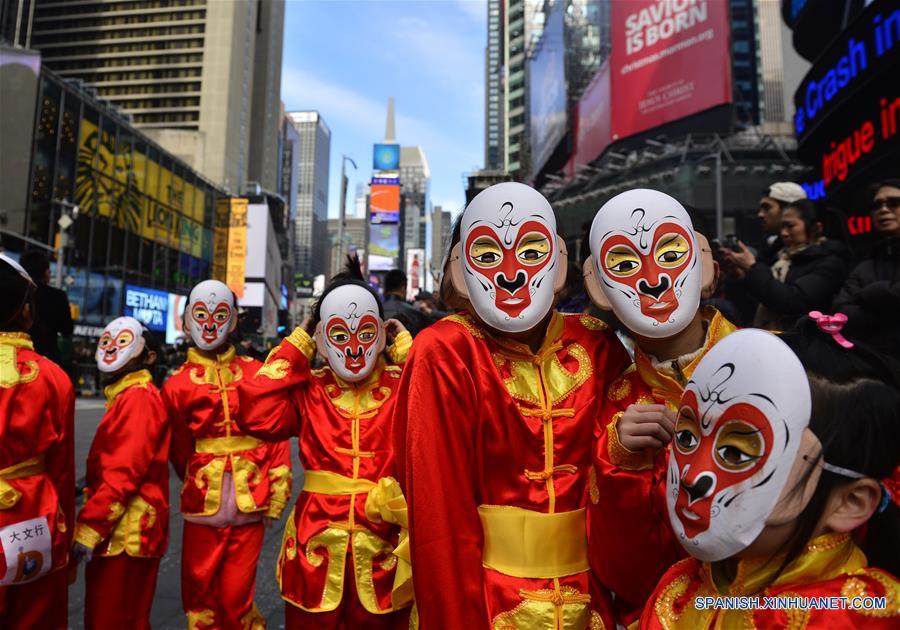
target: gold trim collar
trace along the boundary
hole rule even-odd
[[[152,381],[152,376],[148,370],[145,369],[127,374],[118,380],[104,388],[104,393],[107,399],[106,407],[109,409],[117,396],[130,387],[141,387],[146,388],[148,383]]]
[[[193,347],[188,349],[187,354],[187,361],[193,363],[201,365],[205,367],[212,368],[228,365],[233,361],[236,355],[236,351],[233,345],[229,345],[227,350],[218,354],[215,359],[210,359],[203,356]]]
[[[33,344],[29,334],[22,332],[0,332],[0,345],[8,345],[19,348],[25,348],[33,351]]]
[[[562,335],[564,327],[564,315],[554,310],[548,323],[546,333],[539,349],[535,354],[528,345],[509,338],[498,337],[484,331],[492,340],[500,346],[501,353],[509,357],[540,363],[548,355],[554,353],[560,349],[558,342]]]

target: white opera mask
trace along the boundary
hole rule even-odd
[[[560,255],[556,232],[556,220],[549,202],[536,190],[520,183],[502,183],[490,187],[479,193],[465,209],[462,219],[460,236],[461,248],[460,257],[468,298],[478,317],[488,326],[501,331],[515,333],[531,330],[545,318],[553,305],[557,277],[560,272]]]
[[[222,282],[215,280],[206,280],[197,284],[190,293],[184,319],[188,332],[198,348],[211,352],[227,343],[229,335],[236,325],[236,307],[232,291]]]
[[[704,561],[717,561],[731,557],[745,549],[759,536],[776,506],[790,477],[811,412],[811,397],[808,379],[799,358],[777,336],[758,330],[748,329],[733,333],[715,345],[697,366],[682,396],[667,473],[667,502],[670,521],[681,543],[690,554]]]
[[[600,287],[618,319],[633,332],[644,337],[663,338],[683,331],[693,319],[699,307],[702,278],[702,268],[700,247],[687,212],[677,200],[661,192],[648,189],[634,189],[615,196],[602,206],[595,216],[590,233],[591,252]]]
[[[139,321],[131,317],[119,317],[108,324],[101,334],[95,356],[96,361],[99,371],[106,373],[115,373],[144,351],[145,341],[143,337],[143,326]]]
[[[322,301],[320,308],[320,321],[316,331],[316,342],[320,355],[327,360],[333,371],[343,380],[352,383],[362,381],[372,373],[385,346],[386,338],[383,321],[380,315],[378,302],[374,295],[364,287],[354,284],[340,285],[328,293]]]

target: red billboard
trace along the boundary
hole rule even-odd
[[[721,0],[618,0],[611,3],[612,50],[611,55],[611,88],[617,102],[612,114],[612,139],[617,140],[732,101],[729,37],[729,3]]]
[[[611,110],[609,61],[603,63],[591,82],[585,90],[578,104],[577,111],[575,139],[572,163],[574,168],[588,164],[600,155],[611,142]]]

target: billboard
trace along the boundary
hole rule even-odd
[[[247,248],[247,224],[248,200],[244,198],[220,199],[216,204],[213,237],[213,256],[212,277],[225,283],[239,298],[243,297]]]
[[[531,83],[530,96],[530,137],[532,152],[532,172],[537,173],[542,168],[566,133],[567,96],[565,70],[565,53],[563,3],[558,1],[552,8],[536,51],[529,63],[529,75]]]
[[[133,285],[125,285],[125,300],[124,315],[132,317],[143,323],[149,330],[157,332],[166,332],[169,307],[169,293]]]
[[[369,224],[368,271],[385,271],[397,268],[400,248],[400,224]]]
[[[377,171],[390,171],[399,169],[400,159],[400,144],[379,143],[374,145],[373,156],[373,169]]]
[[[406,251],[407,298],[410,301],[414,301],[420,290],[424,290],[425,258],[425,249],[410,249]]]
[[[577,107],[577,117],[573,158],[573,164],[575,168],[589,163],[599,156],[611,142],[611,104],[609,63],[607,59],[601,66],[581,97]]]
[[[118,227],[196,257],[203,257],[203,223],[207,192],[204,187],[195,185],[136,148],[132,147],[131,140],[122,140],[113,132],[106,130],[101,131],[96,124],[82,117],[78,139],[78,160],[75,181],[75,200],[83,211],[108,218]]]
[[[729,35],[729,3],[718,0],[672,0],[662,3],[657,0],[632,0],[628,2],[613,2],[611,8],[611,89],[617,104],[612,113],[612,140],[618,140],[731,101],[732,95]]]
[[[400,185],[390,185],[378,184],[372,183],[370,191],[370,222],[374,224],[383,223],[399,223],[400,219]]]
[[[184,335],[183,326],[183,316],[188,297],[170,293],[168,295],[168,309],[166,321],[165,340],[166,344],[174,344],[177,338]]]

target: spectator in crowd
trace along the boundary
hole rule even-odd
[[[765,263],[771,265],[777,261],[779,252],[785,247],[780,236],[782,219],[782,214],[788,205],[802,199],[806,199],[807,195],[801,186],[792,182],[776,182],[769,187],[760,201],[757,215],[760,220],[762,229],[766,236],[766,241],[759,253],[758,258]]]
[[[430,325],[453,313],[453,311],[446,308],[433,293],[422,290],[420,290],[416,297],[416,301],[414,303],[414,307],[424,315]]]
[[[21,264],[37,284],[35,299],[35,318],[30,334],[34,343],[35,351],[63,367],[62,355],[58,345],[58,336],[72,337],[74,327],[67,295],[63,290],[49,286],[50,278],[50,261],[44,253],[31,251],[24,253],[21,258]]]
[[[738,251],[724,250],[724,257],[745,275],[745,289],[760,302],[754,322],[755,327],[777,330],[789,328],[797,319],[812,310],[828,310],[834,297],[848,274],[850,253],[845,244],[824,238],[822,220],[815,205],[804,198],[787,205],[782,213],[780,236],[783,247],[771,267],[761,260],[742,242],[738,241]]]
[[[587,313],[591,307],[591,303],[585,290],[584,281],[581,269],[573,262],[569,262],[566,280],[566,284],[558,300],[556,309],[560,312],[567,313]]]
[[[875,232],[878,237],[871,256],[858,264],[852,271],[835,299],[833,310],[848,315],[847,329],[850,334],[873,345],[894,356],[900,356],[900,320],[896,317],[900,306],[900,179],[890,179],[876,184],[872,189],[872,215]]]
[[[396,319],[401,322],[408,331],[414,336],[428,325],[425,316],[417,310],[406,300],[407,288],[407,276],[402,270],[394,269],[387,272],[383,284],[385,320]]]

